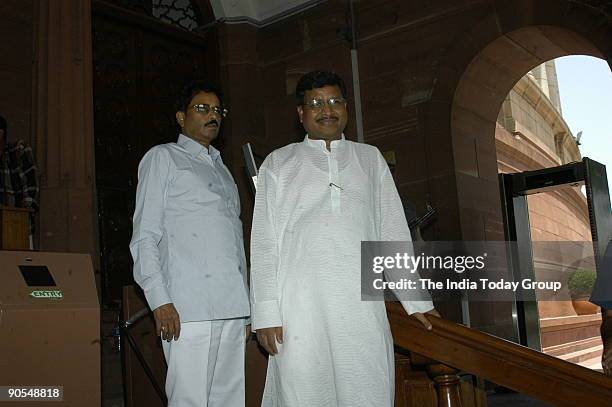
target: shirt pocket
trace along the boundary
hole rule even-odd
[[[189,208],[194,204],[208,204],[219,200],[223,196],[222,188],[219,184],[212,169],[208,168],[187,168],[176,170],[174,181],[171,187],[171,197],[176,201],[181,203],[185,209]]]

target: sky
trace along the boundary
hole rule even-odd
[[[559,86],[562,114],[574,136],[583,131],[579,147],[583,157],[587,157],[606,165],[609,189],[612,193],[612,73],[607,63],[602,59],[586,56],[569,56],[556,59],[555,62]]]

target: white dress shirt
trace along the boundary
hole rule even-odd
[[[168,303],[174,303],[182,322],[244,317],[249,315],[248,289],[246,282],[246,264],[244,251],[238,191],[230,172],[222,162],[219,151],[212,146],[208,149],[195,141],[181,134],[177,142],[155,146],[145,154],[139,166],[139,178],[133,222],[133,233],[130,248],[134,261],[134,279],[142,287],[151,310]]]

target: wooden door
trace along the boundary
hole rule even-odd
[[[161,21],[150,15],[103,2],[94,2],[93,20],[94,90],[94,117],[96,180],[97,186],[103,301],[119,302],[122,286],[132,283],[132,261],[128,246],[131,238],[138,164],[145,152],[154,145],[175,141],[179,131],[174,120],[176,90],[191,80],[201,78],[215,79],[216,71],[216,47],[213,40]]]

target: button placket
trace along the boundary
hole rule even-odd
[[[332,213],[334,215],[340,215],[341,184],[339,178],[338,165],[336,157],[335,149],[332,149],[328,155],[329,176],[330,186],[331,201]]]

